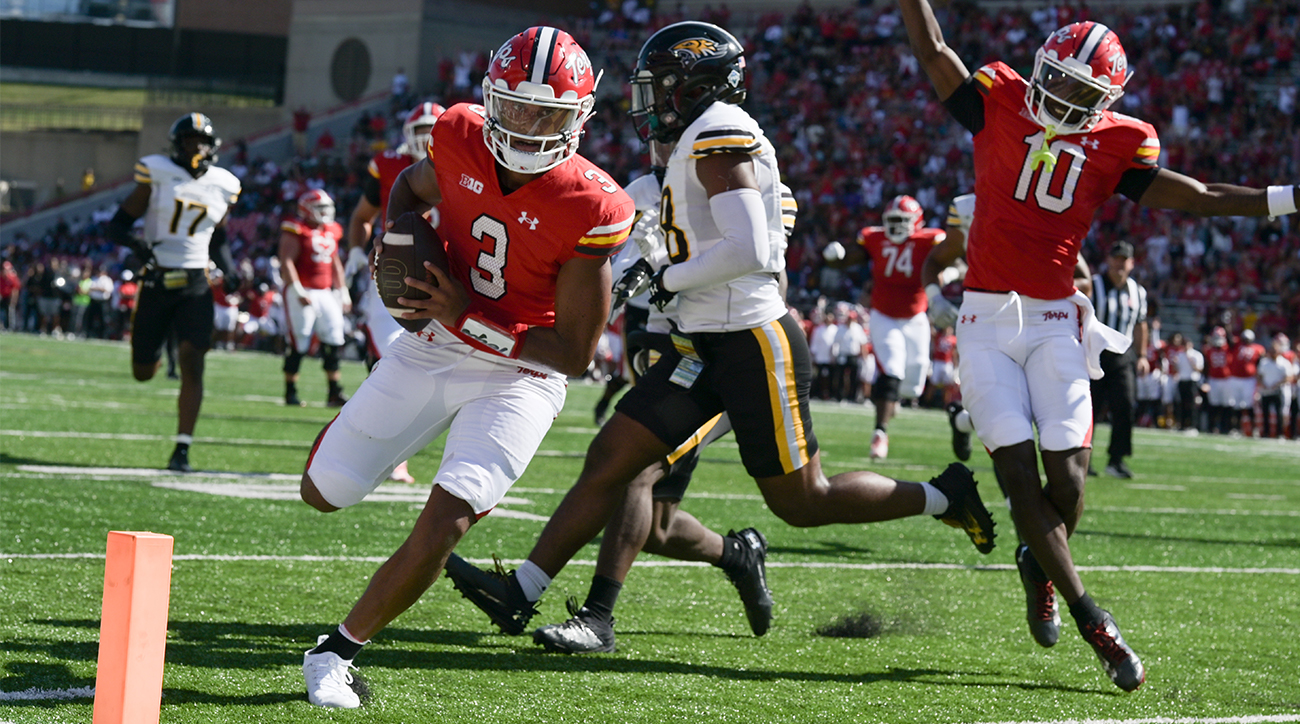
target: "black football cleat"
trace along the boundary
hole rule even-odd
[[[1040,646],[1047,648],[1054,646],[1059,639],[1060,615],[1053,584],[1037,563],[1027,545],[1021,544],[1016,551],[1016,561],[1020,577],[1026,593],[1027,619],[1031,635]]]
[[[1108,611],[1102,610],[1103,618],[1098,622],[1079,626],[1083,638],[1091,645],[1101,661],[1104,670],[1113,683],[1123,690],[1129,692],[1136,690],[1145,681],[1145,669],[1136,654],[1123,638],[1113,617]]]
[[[328,396],[326,404],[327,408],[342,408],[347,401],[349,399],[340,392]]]
[[[601,399],[596,405],[594,409],[594,422],[597,427],[602,427],[605,421],[609,405],[609,401],[605,399]]]
[[[724,570],[731,583],[735,586],[743,603],[748,622],[755,636],[763,636],[769,628],[772,617],[773,601],[766,582],[765,562],[767,543],[764,536],[754,528],[748,528],[739,532],[729,531],[726,537],[738,540],[742,554],[741,562],[736,568]]]
[[[544,626],[535,631],[533,637],[534,642],[544,647],[547,651],[568,654],[611,653],[615,651],[614,621],[605,622],[585,607],[578,607],[576,599],[570,598],[566,604],[572,618],[562,623]]]
[[[299,397],[296,392],[287,392],[285,398],[285,405],[292,407],[301,407],[306,405]]]
[[[933,516],[947,525],[964,530],[981,554],[988,554],[995,548],[995,525],[977,490],[977,482],[968,468],[960,463],[952,463],[940,474],[929,481],[946,496],[950,506],[943,514]]]
[[[177,446],[174,450],[168,464],[167,469],[170,471],[187,473],[194,472],[188,460],[188,448]]]
[[[538,613],[533,603],[527,601],[513,571],[506,573],[500,563],[495,561],[495,571],[484,571],[469,563],[453,552],[447,561],[445,572],[455,588],[467,599],[487,614],[503,633],[510,635],[520,635],[532,617]]]
[[[952,434],[952,446],[955,456],[962,461],[968,461],[971,455],[971,433],[959,431],[956,421],[957,414],[964,410],[962,403],[954,401],[949,403],[946,408]]]

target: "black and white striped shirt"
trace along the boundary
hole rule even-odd
[[[1092,299],[1098,319],[1108,326],[1120,332],[1132,340],[1137,324],[1147,321],[1147,293],[1144,287],[1130,276],[1122,287],[1114,287],[1105,273],[1098,273],[1093,276],[1093,288]]]

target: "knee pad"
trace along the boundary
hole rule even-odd
[[[327,372],[337,371],[340,366],[339,347],[332,345],[321,344],[320,349],[323,365],[323,369]]]
[[[299,372],[304,355],[292,349],[286,356],[283,367],[283,372],[287,374],[296,374]]]
[[[895,402],[899,400],[899,393],[901,382],[900,378],[885,375],[881,375],[876,381],[872,388],[872,399],[884,402]]]

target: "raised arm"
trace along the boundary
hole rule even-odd
[[[945,43],[941,29],[927,0],[899,0],[899,4],[913,53],[931,81],[940,100],[946,100],[967,78],[970,74],[964,64],[953,50]]]

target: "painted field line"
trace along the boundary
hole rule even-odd
[[[80,698],[93,698],[95,694],[95,687],[89,686],[59,690],[43,689],[35,687],[21,691],[9,692],[0,691],[0,701],[31,701],[56,699],[57,700],[68,700]]]
[[[1198,717],[1177,718],[1159,717],[1135,719],[1081,719],[1009,722],[990,722],[982,724],[1265,724],[1295,722],[1300,722],[1300,714],[1283,714],[1281,715],[1254,715],[1218,718]]]
[[[769,568],[806,569],[877,570],[955,570],[978,571],[1014,571],[1017,567],[1012,564],[996,564],[974,565],[939,563],[848,563],[826,562],[785,562],[768,560],[766,564]],[[1076,566],[1080,572],[1170,573],[1188,574],[1296,575],[1300,575],[1300,568],[1199,567],[1130,565],[1126,566]],[[388,556],[263,555],[183,554],[174,554],[173,561],[220,562],[381,562],[388,560]],[[48,560],[67,559],[104,559],[105,553],[0,553],[0,559]],[[712,565],[703,562],[663,560],[636,561],[635,566],[651,568],[708,567]],[[596,560],[573,560],[568,565],[595,567]],[[476,565],[492,566],[493,559],[465,559]],[[517,566],[523,563],[523,559],[501,559],[503,565]]]

